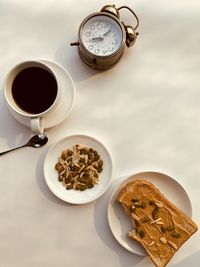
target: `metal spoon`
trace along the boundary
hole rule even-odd
[[[38,148],[44,145],[48,142],[48,138],[45,133],[44,135],[43,133],[41,134],[35,135],[32,137],[31,138],[27,143],[23,145],[0,153],[0,156],[4,154],[20,148],[28,146]]]

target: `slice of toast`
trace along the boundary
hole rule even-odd
[[[145,180],[132,180],[127,183],[120,191],[117,195],[117,201],[122,204],[126,213],[132,221],[134,228],[128,235],[131,238],[139,242],[146,250],[156,267],[164,267],[182,245],[186,241],[196,232],[198,228],[196,224],[173,204],[151,183]]]

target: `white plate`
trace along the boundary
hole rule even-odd
[[[44,162],[44,174],[46,182],[51,191],[59,198],[69,203],[76,204],[82,204],[90,202],[96,199],[102,195],[106,190],[110,184],[113,172],[113,165],[111,157],[109,152],[103,144],[99,141],[93,137],[85,135],[71,135],[62,139],[52,146],[48,152]],[[71,148],[74,144],[83,144],[96,150],[99,154],[103,161],[103,170],[100,174],[99,179],[99,183],[92,188],[84,191],[66,190],[62,183],[58,181],[58,174],[55,169],[55,165],[60,157],[62,151],[67,148]]]
[[[124,248],[133,253],[143,256],[147,255],[145,250],[137,241],[130,239],[126,234],[133,229],[133,227],[128,217],[124,212],[123,208],[120,204],[116,202],[116,197],[121,188],[130,180],[143,179],[147,180],[155,185],[166,197],[189,217],[191,218],[192,214],[192,208],[191,203],[189,197],[183,187],[176,181],[172,178],[164,174],[156,172],[144,172],[136,174],[131,176],[124,180],[124,178],[118,180],[114,191],[110,199],[108,206],[108,220],[111,231],[116,239]]]

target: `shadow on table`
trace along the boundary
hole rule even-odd
[[[144,257],[133,254],[130,252],[121,247],[121,245],[117,243],[111,232],[108,224],[107,213],[107,209],[109,200],[113,190],[115,186],[115,181],[113,181],[110,186],[108,190],[96,203],[94,209],[94,222],[96,230],[98,234],[101,239],[105,244],[107,246],[114,251],[115,251],[119,258],[121,266],[124,267],[134,266],[144,260]]]
[[[0,120],[1,124],[0,131],[0,137],[1,139],[5,139],[8,147],[7,149],[0,148],[0,152],[17,146],[26,143],[31,135],[31,133],[29,129],[21,124],[12,116],[7,107],[6,101],[5,101],[4,97],[3,90],[0,90]]]
[[[70,43],[65,42],[67,43],[62,44],[56,51],[54,56],[54,60],[67,69],[75,82],[86,80],[91,77],[99,74],[103,72],[93,69],[88,66],[80,59],[77,48],[76,46],[70,46]]]
[[[190,266],[195,267],[199,267],[200,265],[200,251],[198,251],[196,252],[187,258],[178,263],[177,263],[171,266],[176,267],[186,267]]]

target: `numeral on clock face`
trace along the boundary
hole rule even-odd
[[[85,37],[89,37],[92,33],[91,31],[87,31],[85,35],[87,36]]]
[[[95,54],[99,54],[100,49],[99,51],[99,49],[95,49],[94,52]]]
[[[100,22],[98,22],[96,26],[98,30],[102,30],[103,26],[104,25]]]
[[[95,25],[93,23],[90,27],[91,30],[93,31],[95,29]]]

